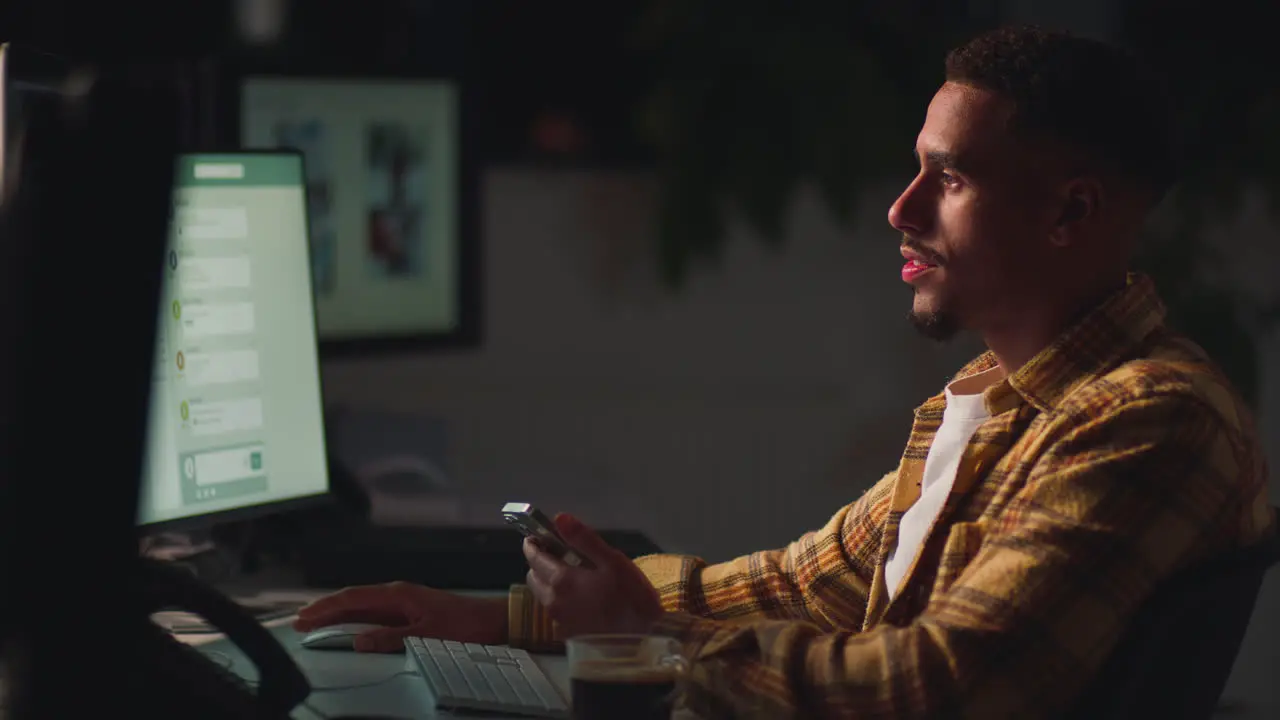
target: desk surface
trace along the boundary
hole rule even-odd
[[[312,683],[313,691],[306,704],[295,711],[294,716],[309,720],[347,715],[383,715],[393,718],[465,717],[471,720],[490,718],[511,720],[512,715],[490,715],[472,712],[461,715],[435,709],[427,686],[403,654],[375,654],[336,650],[315,650],[302,648],[299,643],[302,634],[291,628],[292,617],[265,623]],[[210,655],[211,659],[224,665],[230,661],[232,671],[248,679],[257,678],[253,666],[238,648],[219,634],[191,634],[178,637]],[[566,658],[556,655],[536,655],[535,659],[552,682],[568,697],[568,674]],[[279,590],[256,593],[254,597],[263,600],[292,600],[306,602],[323,595],[323,591],[296,591]],[[487,592],[474,595],[495,595]]]
[[[321,720],[349,715],[383,715],[389,718],[466,718],[470,720],[511,720],[517,716],[474,712],[454,713],[434,708],[432,696],[423,680],[404,654],[378,654],[336,650],[314,650],[300,647],[301,634],[293,629],[291,617],[265,623],[305,674],[314,689],[305,704],[294,711],[293,716],[301,720]],[[223,590],[240,601],[251,600],[308,603],[328,593],[322,590],[260,589],[264,587],[286,587],[288,575],[277,575],[227,587]],[[236,646],[218,634],[178,635],[178,638],[208,653],[215,662],[230,663],[230,669],[246,679],[256,679],[256,672],[252,664]],[[563,655],[532,655],[543,671],[567,700],[569,696],[568,665]],[[695,715],[678,709],[672,720],[697,720]],[[505,596],[504,592],[476,591],[463,594],[485,597]]]
[[[461,715],[436,710],[426,685],[403,654],[377,654],[332,650],[311,650],[299,647],[300,634],[289,627],[289,620],[268,623],[273,633],[281,642],[311,682],[314,691],[305,704],[296,710],[293,717],[309,720],[350,715],[384,715],[390,718],[464,717],[475,720],[489,717],[511,719],[512,715],[486,715],[478,712]],[[205,636],[194,642],[216,662],[230,661],[232,670],[243,677],[255,678],[253,666],[235,646],[220,636]],[[567,698],[567,663],[561,656],[535,656],[542,669]]]

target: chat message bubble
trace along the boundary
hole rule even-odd
[[[243,179],[245,170],[243,163],[196,163],[193,169],[193,176],[197,179]]]
[[[246,447],[217,450],[194,454],[184,460],[183,472],[199,486],[208,486],[266,475],[263,445],[255,445]]]
[[[178,240],[226,240],[243,239],[248,237],[248,215],[246,207],[227,207],[219,208],[197,207],[190,207],[179,210],[174,217],[174,234]]]
[[[255,430],[263,425],[262,399],[255,397],[242,399],[211,401],[189,401],[186,405],[187,416],[184,420],[194,435],[203,437],[240,431]]]
[[[247,255],[234,257],[188,257],[181,260],[178,269],[178,280],[182,291],[195,291],[234,288],[247,288],[251,284],[250,261]]]
[[[184,338],[191,339],[253,333],[255,326],[254,307],[252,302],[239,302],[222,304],[190,304],[174,303],[172,310],[174,316],[181,322]]]
[[[203,386],[257,380],[260,372],[259,354],[255,349],[216,352],[181,353],[176,361],[188,384],[192,386]]]

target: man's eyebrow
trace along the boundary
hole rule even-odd
[[[946,151],[934,150],[925,152],[926,158],[930,164],[958,169],[961,169],[956,155]],[[919,162],[920,156],[919,151],[913,148],[912,152],[915,159]]]

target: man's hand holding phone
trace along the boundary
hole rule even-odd
[[[505,504],[502,510],[504,521],[513,526],[538,547],[568,565],[578,567],[592,567],[592,563],[573,550],[560,535],[553,522],[537,508],[528,503],[513,503]]]
[[[570,515],[560,513],[550,524],[560,540],[584,562],[572,565],[539,545],[547,540],[525,537],[523,550],[530,567],[527,578],[529,588],[559,626],[565,638],[583,634],[614,633],[644,633],[664,613],[657,591],[637,565],[623,553],[610,546],[593,530]]]

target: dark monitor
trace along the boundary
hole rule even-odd
[[[308,261],[307,188],[303,157],[294,151],[183,154],[176,165],[171,223],[156,336],[147,448],[138,517],[139,524],[149,528],[214,523],[281,511],[328,495],[329,483],[311,271]]]
[[[157,300],[180,112],[178,98],[122,67],[79,67],[45,93],[39,73],[29,74],[24,61],[38,56],[7,45],[3,48],[4,193],[0,200],[0,585],[0,648],[6,718],[72,717],[105,707],[131,708],[136,715],[149,715],[143,701],[160,695],[132,654],[129,663],[67,664],[65,649],[89,637],[100,647],[138,649],[138,640],[154,629],[146,615],[135,525]]]
[[[461,81],[448,78],[347,77],[243,73],[236,78],[233,102],[238,109],[239,145],[255,148],[291,147],[304,153],[307,163],[313,270],[320,344],[325,355],[472,345],[478,342],[477,182],[467,141],[467,101]]]
[[[67,83],[72,71],[72,65],[64,58],[29,47],[6,43],[0,45],[0,192],[12,187],[16,179],[23,136],[34,126],[46,126],[50,124],[53,114],[62,111]],[[26,160],[28,165],[41,159],[38,153]]]

